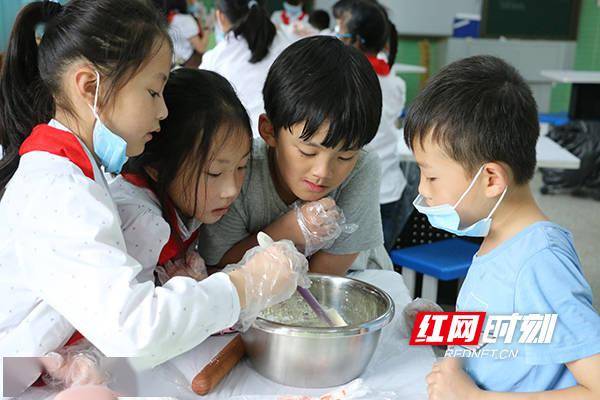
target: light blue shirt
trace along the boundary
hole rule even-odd
[[[568,231],[551,222],[539,222],[529,226],[515,236],[483,256],[475,256],[457,300],[457,309],[461,311],[485,311],[489,315],[548,313],[558,315],[553,337],[550,344],[517,344],[521,332],[516,328],[512,346],[504,343],[503,339],[496,343],[486,345],[487,353],[494,349],[518,350],[517,358],[506,358],[506,351],[503,356],[464,359],[465,370],[482,389],[494,391],[532,392],[566,388],[578,384],[564,364],[600,353],[600,317],[592,304],[592,292],[582,273],[579,260],[572,242],[572,236]]]

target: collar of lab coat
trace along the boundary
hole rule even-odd
[[[75,135],[58,122],[56,122],[54,127],[49,124],[40,124],[35,127],[27,138],[20,147],[19,154],[21,156],[27,153],[35,151],[42,151],[69,159],[72,162],[79,167],[86,177],[95,180],[95,173],[89,153],[85,150],[84,145]]]
[[[367,57],[377,75],[381,76],[385,76],[389,75],[390,71],[390,67],[388,63],[386,61],[379,58],[375,56],[367,55]]]

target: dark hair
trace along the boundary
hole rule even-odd
[[[271,21],[262,0],[255,0],[256,4],[252,5],[251,0],[219,0],[216,7],[225,15],[232,25],[231,29],[236,37],[241,36],[247,41],[251,54],[250,63],[255,63],[259,62],[265,58],[269,52],[270,47],[276,34],[276,30],[275,26]]]
[[[322,30],[329,28],[330,24],[330,19],[329,15],[325,10],[317,9],[310,13],[308,21],[310,25],[321,31]]]
[[[338,0],[332,7],[332,11],[334,18],[338,19],[341,18],[344,12],[349,10],[349,9],[351,5],[355,0]]]
[[[80,59],[86,59],[97,69],[106,85],[100,97],[99,104],[105,104],[108,98],[123,87],[158,50],[157,39],[162,39],[171,46],[166,27],[154,7],[142,0],[72,0],[65,7],[53,2],[36,2],[26,5],[17,16],[11,35],[0,79],[0,143],[4,149],[4,157],[0,162],[0,189],[6,185],[18,167],[20,146],[36,124],[47,122],[54,114],[57,106],[69,112],[72,106],[61,89],[61,76],[69,64]],[[45,32],[38,48],[35,38],[35,27],[40,23],[46,23]]]
[[[327,36],[314,36],[297,41],[282,52],[271,66],[264,85],[263,94],[266,113],[277,133],[283,128],[289,129],[295,123],[306,122],[301,139],[309,139],[325,123],[329,124],[329,130],[322,146],[333,148],[341,144],[344,150],[359,149],[370,142],[376,134],[380,122],[382,106],[382,94],[378,79],[367,58],[359,51],[335,38]]]
[[[333,11],[335,18],[341,18],[345,12],[350,13],[350,18],[345,22],[349,33],[353,35],[352,40],[358,40],[361,47],[364,51],[377,53],[384,49],[387,42],[389,49],[387,62],[391,68],[395,62],[397,53],[398,43],[397,31],[395,25],[390,21],[387,9],[375,0],[340,0],[333,5]]]
[[[174,11],[184,14],[188,13],[188,9],[187,0],[153,0],[153,2],[158,9],[160,11],[166,16],[169,12]]]
[[[160,123],[161,131],[146,145],[144,153],[129,160],[125,167],[125,171],[139,173],[147,176],[145,167],[150,166],[157,170],[158,178],[152,185],[165,211],[169,188],[183,166],[193,163],[189,183],[196,185],[195,192],[197,196],[199,182],[204,168],[210,161],[209,152],[241,133],[252,143],[252,132],[249,116],[230,83],[223,77],[215,72],[196,69],[180,68],[171,73],[164,90],[164,99],[169,112],[168,117]],[[224,137],[217,137],[225,124],[227,129]]]
[[[405,123],[404,132],[405,141],[411,149],[417,141],[421,146],[428,135],[453,159],[462,164],[469,173],[473,173],[485,162],[502,161],[511,168],[516,184],[526,183],[533,177],[536,161],[536,144],[539,134],[537,107],[530,88],[515,68],[498,58],[491,56],[474,56],[457,61],[445,67],[431,79],[409,108]]]

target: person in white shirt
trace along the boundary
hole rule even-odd
[[[294,42],[307,36],[304,32],[311,27],[308,21],[309,15],[304,10],[304,0],[288,0],[283,2],[283,9],[274,11],[271,15],[271,20],[277,27],[281,31],[282,31],[289,41]]]
[[[175,65],[193,68],[200,66],[203,54],[207,48],[209,36],[207,29],[201,29],[199,22],[193,15],[188,12],[187,0],[154,0],[154,2],[159,9],[165,16],[169,26],[168,30],[173,44],[173,60]]]
[[[260,137],[258,130],[258,118],[264,111],[262,90],[269,68],[280,53],[289,45],[289,41],[275,27],[269,19],[263,4],[262,0],[250,0],[247,4],[243,1],[227,0],[219,0],[216,4],[216,14],[215,29],[218,43],[215,47],[204,54],[200,68],[217,72],[226,78],[233,86],[249,114],[254,137]]]
[[[348,3],[343,0],[346,5],[344,11],[338,14],[338,31],[337,36],[344,42],[361,50],[369,60],[378,76],[382,92],[382,116],[378,132],[367,148],[377,153],[381,159],[382,167],[382,179],[380,193],[380,202],[385,246],[388,251],[392,248],[400,232],[401,227],[399,223],[402,213],[409,213],[413,210],[402,210],[400,199],[407,182],[400,166],[400,154],[398,145],[402,138],[401,132],[395,125],[404,108],[406,87],[405,82],[399,77],[391,73],[391,63],[378,57],[388,41],[394,42],[390,48],[396,49],[396,43],[395,29],[381,6],[371,1],[357,0]],[[395,53],[391,53],[390,60],[395,59]]]
[[[118,211],[109,191],[102,170],[118,174],[128,157],[140,155],[168,114],[163,98],[163,90],[171,65],[172,51],[166,27],[156,10],[139,1],[105,0],[71,0],[65,7],[53,2],[33,2],[23,8],[16,19],[1,79],[0,143],[6,154],[0,163],[0,188],[6,188],[0,203],[0,352],[4,356],[41,356],[61,349],[66,343],[85,338],[108,357],[135,357],[139,367],[157,365],[196,346],[211,334],[230,326],[243,316],[245,322],[258,314],[262,308],[291,296],[299,283],[306,284],[307,260],[285,243],[265,244],[236,271],[214,274],[200,282],[187,277],[174,277],[161,287],[136,280],[143,266],[128,254]],[[46,23],[46,30],[39,47],[35,43],[35,25]]]

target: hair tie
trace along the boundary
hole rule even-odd
[[[248,9],[250,9],[255,6],[258,6],[258,2],[255,0],[250,0],[248,3]]]
[[[54,17],[59,14],[60,14],[63,9],[62,5],[56,1],[48,0],[44,0],[42,7],[42,22],[46,23],[50,21]]]

